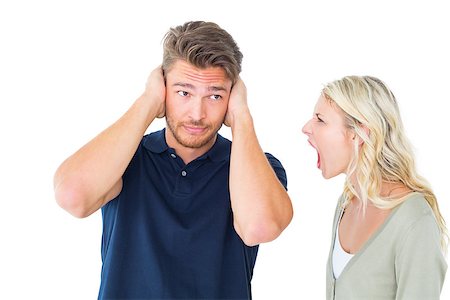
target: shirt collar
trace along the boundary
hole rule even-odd
[[[165,129],[164,129],[157,131],[145,136],[143,142],[143,146],[147,149],[154,153],[162,153],[169,149],[169,147],[166,142],[165,137]]]
[[[231,152],[231,141],[223,137],[219,134],[217,134],[217,138],[213,146],[212,147],[205,155],[207,155],[211,160],[216,162],[225,160],[229,160],[229,159]]]
[[[198,158],[204,158],[209,157],[212,161],[216,162],[225,160],[229,159],[231,151],[231,141],[218,134],[216,140],[213,146],[203,155]],[[151,152],[159,154],[171,149],[166,143],[165,134],[165,127],[164,129],[154,132],[145,136],[143,142],[143,146]]]

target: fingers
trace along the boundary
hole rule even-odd
[[[249,111],[247,103],[247,90],[245,85],[242,79],[239,76],[232,88],[229,99],[227,113],[224,122],[225,125],[233,128],[236,119],[245,114],[249,114]]]
[[[147,88],[150,83],[151,85],[151,81],[154,79],[160,80],[161,78],[163,79],[164,77],[162,67],[160,64],[159,66],[152,70],[150,74],[147,79],[146,86]]]
[[[247,99],[247,90],[245,85],[243,81],[239,76],[233,87],[232,88],[230,96],[229,107],[233,108],[239,106],[246,105]]]
[[[147,99],[154,103],[155,107],[157,107],[157,118],[161,118],[165,116],[165,104],[166,90],[163,72],[161,64],[152,71],[147,79],[144,95],[145,94]]]

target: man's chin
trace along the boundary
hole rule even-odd
[[[205,131],[201,133],[191,132],[187,130],[183,124],[179,124],[174,130],[170,123],[171,122],[167,122],[167,126],[170,131],[172,136],[176,141],[180,145],[187,148],[193,149],[197,149],[202,148],[206,146],[212,146],[216,139],[217,133],[220,128],[218,128],[215,130],[210,126],[206,127]]]
[[[212,145],[215,140],[215,133],[213,136],[201,137],[196,136],[194,137],[181,138],[178,141],[181,145],[188,148],[195,149],[201,148],[209,144],[211,144]]]

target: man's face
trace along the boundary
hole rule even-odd
[[[217,132],[222,126],[227,110],[232,83],[222,68],[216,67],[200,69],[182,60],[177,60],[166,74],[166,119],[168,129],[166,135],[168,145],[174,148],[181,146],[186,148],[197,149],[205,152],[214,144]]]

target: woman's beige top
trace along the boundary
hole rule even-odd
[[[338,279],[334,278],[332,267],[332,256],[338,221],[342,211],[341,198],[336,211],[333,226],[331,247],[327,265],[327,299],[349,300],[354,299],[384,299],[416,299],[425,300],[439,299],[447,268],[446,262],[441,250],[439,229],[432,210],[422,194],[415,193],[410,196],[400,205],[393,209],[388,218],[346,265]]]

